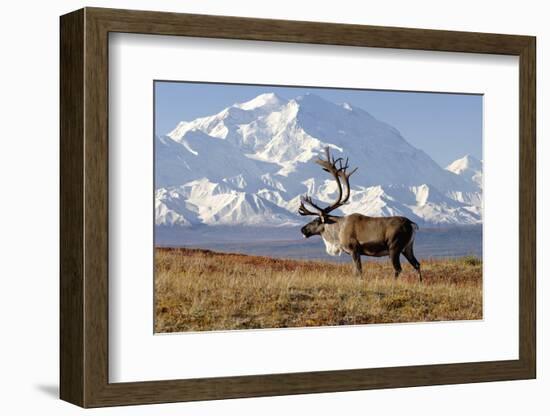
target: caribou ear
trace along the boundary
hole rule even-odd
[[[320,215],[320,219],[321,223],[325,224],[323,223],[325,223],[325,217],[324,215]]]

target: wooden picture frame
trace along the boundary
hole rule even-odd
[[[62,399],[83,407],[91,407],[313,393],[524,379],[536,377],[535,257],[536,247],[535,50],[535,37],[524,36],[428,30],[230,17],[91,8],[86,8],[62,16],[60,20],[61,108],[61,153],[60,334],[60,395]],[[110,383],[108,377],[108,111],[108,36],[110,32],[286,42],[510,55],[519,56],[520,183],[519,318],[519,360],[513,360],[280,374],[122,383]]]

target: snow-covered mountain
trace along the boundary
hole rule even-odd
[[[308,220],[296,214],[301,195],[308,193],[317,200],[328,204],[336,197],[337,188],[333,180],[314,162],[326,146],[330,146],[333,156],[349,157],[351,166],[360,168],[351,178],[352,192],[349,204],[340,209],[340,213],[359,212],[368,215],[404,215],[421,224],[475,224],[481,222],[481,163],[470,157],[459,159],[444,170],[424,152],[410,145],[395,128],[376,119],[364,110],[347,104],[335,104],[313,94],[286,100],[272,93],[261,95],[247,102],[235,104],[213,115],[179,123],[168,135],[155,138],[156,225],[162,226],[191,226],[195,224],[280,226],[301,224]]]
[[[482,162],[470,155],[466,155],[461,158],[456,160],[446,167],[447,170],[465,178],[467,180],[473,181],[479,188],[482,188]]]

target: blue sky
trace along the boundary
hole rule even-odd
[[[406,140],[414,146],[423,150],[443,167],[467,153],[482,160],[482,96],[478,95],[358,90],[334,88],[313,88],[223,84],[192,83],[155,81],[155,134],[162,135],[172,130],[179,121],[189,121],[202,116],[212,115],[235,103],[247,101],[262,93],[273,92],[284,98],[289,99],[308,93],[314,93],[330,101],[338,103],[348,102],[354,106],[361,107],[375,117],[397,128]]]

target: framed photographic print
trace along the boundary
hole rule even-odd
[[[535,295],[535,37],[89,8],[61,17],[61,399],[86,407],[311,393],[535,378],[536,372]]]

